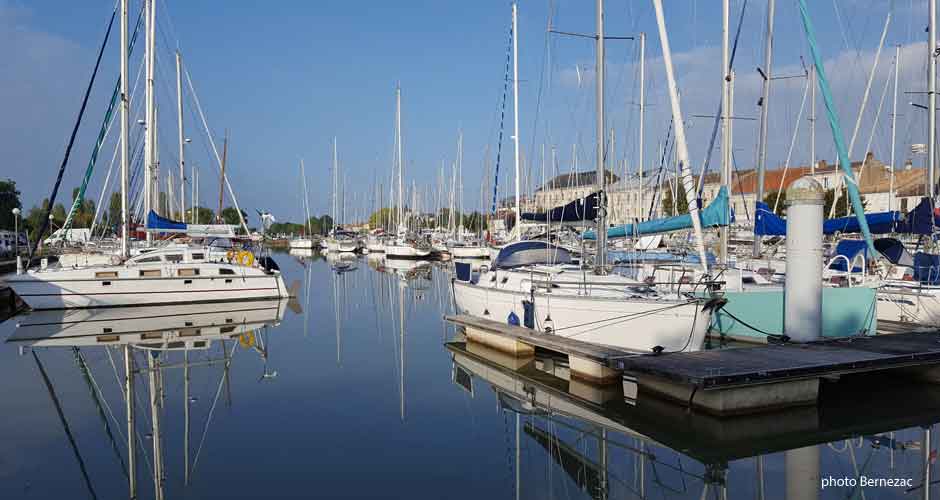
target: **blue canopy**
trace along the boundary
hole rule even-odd
[[[598,193],[596,192],[584,198],[577,199],[563,206],[553,208],[547,212],[539,213],[521,213],[522,220],[536,222],[575,222],[594,221],[597,217]]]
[[[609,238],[620,238],[638,235],[657,234],[681,230],[691,229],[693,225],[690,213],[677,216],[664,218],[647,221],[636,224],[627,224],[609,228],[607,234]],[[698,212],[702,228],[727,226],[734,221],[734,216],[729,209],[729,198],[727,188],[722,185],[716,198],[705,208]],[[596,236],[594,230],[587,230],[583,235],[584,239],[593,240]]]
[[[859,254],[863,255],[867,260],[868,256],[868,249],[867,242],[863,240],[842,240],[837,243],[834,257],[839,255],[846,258],[833,260],[829,267],[830,270],[847,271],[847,265],[846,260],[853,264],[852,272],[857,273],[862,272],[861,268],[855,265],[855,259]]]
[[[148,213],[146,229],[151,231],[166,232],[186,232],[187,228],[187,224],[172,220],[161,216],[152,210]]]
[[[756,215],[755,234],[767,236],[786,236],[786,221],[772,212],[767,204],[761,202],[757,202],[755,211]],[[892,211],[864,214],[872,234],[882,234],[900,232],[908,232],[903,222],[905,218],[897,211]],[[827,235],[837,233],[860,233],[861,229],[857,217],[851,216],[825,220],[823,226],[823,233]]]
[[[493,264],[493,268],[504,269],[539,264],[566,264],[572,261],[570,253],[564,249],[543,241],[526,240],[507,245],[501,248]]]

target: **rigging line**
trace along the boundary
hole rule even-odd
[[[495,179],[493,191],[493,196],[492,211],[495,215],[497,208],[497,198],[499,173],[499,169],[501,162],[501,155],[503,140],[505,116],[505,112],[509,81],[510,81],[509,74],[512,55],[512,50],[513,30],[511,25],[508,36],[506,59],[504,74],[504,80],[502,102],[500,108],[499,129],[497,143],[497,148],[495,172]]]
[[[776,213],[782,193],[784,188],[784,184],[791,160],[793,151],[800,127],[809,89],[812,83],[811,79],[807,78],[804,89],[799,111],[794,126],[794,130],[792,135],[785,162],[783,171],[777,191],[775,202],[773,208],[773,212]]]
[[[699,180],[698,192],[696,198],[701,198],[704,187],[704,177],[709,168],[723,112],[722,107],[722,100],[719,99],[718,108],[716,112],[708,147]],[[739,17],[735,35],[729,60],[729,66],[726,71],[730,73],[733,69],[747,5],[747,0],[744,0]]]
[[[238,342],[234,343],[223,367],[223,374],[220,378],[215,397],[208,413],[204,427],[190,473],[191,474],[195,472],[207,434],[209,426],[211,422],[214,411],[216,407],[226,379],[226,371],[230,367],[236,347],[238,346]]]
[[[90,79],[86,88],[78,116],[76,120],[62,161],[59,168],[58,175],[49,199],[49,204],[43,218],[40,230],[35,234],[36,240],[30,248],[28,256],[27,263],[30,263],[50,223],[49,216],[52,212],[59,189],[69,160],[76,136],[84,115],[92,88],[96,79],[105,48],[109,39],[110,35],[117,12],[117,6],[113,11],[102,43],[99,50],[94,68]]]
[[[550,45],[551,35],[550,31],[553,19],[553,1],[549,0],[548,29],[545,34],[545,40],[542,57],[538,90],[537,94],[536,105],[533,122],[532,132],[529,150],[529,159],[535,156],[534,150],[536,143],[541,108],[543,89],[546,79],[546,61],[550,61]]]
[[[55,392],[50,379],[35,350],[30,350],[41,375],[59,418],[68,439],[81,471],[86,486],[90,495],[94,499],[98,499],[89,477],[86,466],[78,448],[77,444],[69,426],[59,400]]]
[[[212,146],[212,150],[221,170],[222,161],[214,140],[212,140],[209,127],[203,110],[193,85],[188,69],[184,69],[187,83],[202,122],[206,133],[209,137],[209,141]],[[240,208],[229,180],[231,174],[223,176],[222,180],[227,188],[233,204],[239,217],[240,222],[247,235],[251,233],[248,227],[243,213]]]
[[[128,477],[128,472],[122,456],[114,437],[108,416],[117,424],[118,422],[106,400],[100,394],[100,390],[94,381],[86,360],[78,347],[73,347],[73,351],[76,361],[89,388],[98,413],[105,427],[105,431],[114,452],[118,459],[125,477]],[[120,426],[118,424],[119,436],[126,442],[125,436],[120,431]],[[105,408],[107,409],[108,415],[105,414]]]

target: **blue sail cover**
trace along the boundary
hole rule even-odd
[[[151,210],[148,214],[146,228],[148,231],[163,232],[187,232],[187,224],[172,220],[161,216]]]
[[[638,224],[627,224],[614,227],[608,229],[608,238],[622,238],[637,235],[657,234],[681,230],[691,229],[693,227],[691,215],[685,214],[677,216],[658,219],[642,222]],[[722,185],[716,198],[705,208],[699,212],[702,228],[728,226],[735,219],[729,208],[729,198],[727,188]],[[593,240],[596,236],[593,230],[588,230],[583,235],[584,239]]]
[[[932,216],[933,210],[928,199],[924,198],[920,204],[907,214],[903,215],[898,211],[881,212],[865,214],[865,218],[872,234],[902,233],[907,234],[931,234],[935,225],[940,225],[940,218]],[[786,221],[772,212],[764,202],[757,202],[756,215],[755,234],[766,236],[786,236]],[[823,233],[828,235],[838,233],[860,233],[861,229],[857,217],[851,216],[825,220],[823,226]]]
[[[547,212],[539,213],[522,213],[521,216],[523,221],[538,222],[579,222],[592,221],[597,218],[598,193],[596,192],[584,198],[577,199],[563,206],[556,207]]]

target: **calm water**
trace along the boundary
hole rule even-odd
[[[0,323],[0,407],[0,498],[123,498],[128,496],[128,452],[123,392],[124,345],[133,338],[132,358],[135,368],[137,491],[139,498],[429,498],[721,498],[922,498],[925,429],[940,420],[940,391],[899,381],[890,386],[862,381],[825,386],[822,406],[772,415],[724,420],[695,414],[652,398],[625,399],[620,387],[601,389],[567,381],[562,361],[543,357],[522,368],[500,355],[466,343],[441,317],[452,307],[448,276],[444,266],[392,269],[366,257],[339,263],[281,255],[277,258],[289,284],[296,281],[301,292],[296,304],[258,303],[226,307],[210,305],[166,311],[25,315]],[[847,486],[864,478],[899,478],[906,486]],[[155,388],[156,420],[151,416],[151,386]],[[154,470],[163,471],[162,492],[154,480]],[[820,477],[842,482],[823,489]]]

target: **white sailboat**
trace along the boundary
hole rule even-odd
[[[520,324],[552,334],[638,351],[693,351],[702,348],[714,309],[722,302],[705,298],[692,287],[684,294],[663,294],[647,284],[606,272],[606,224],[603,204],[599,210],[597,260],[594,273],[585,273],[580,265],[574,265],[570,252],[542,241],[522,241],[508,245],[500,250],[491,267],[476,274],[471,273],[469,264],[457,264],[457,278],[453,283],[457,312],[494,320]],[[603,0],[597,0],[597,181],[602,194],[604,189],[605,129],[603,98],[604,68]],[[659,23],[683,177],[688,193],[693,191],[681,114],[661,6],[657,4],[657,19]],[[698,209],[693,205],[691,210],[700,253],[704,255]],[[515,36],[517,6],[513,4],[513,32]],[[702,257],[703,270],[707,273],[707,261]]]
[[[337,141],[334,136],[333,143],[333,185],[332,218],[334,226],[325,242],[325,247],[329,252],[350,253],[356,253],[360,248],[359,240],[353,235],[338,229],[335,222],[339,213],[337,198],[339,171],[337,148]]]
[[[61,309],[139,305],[150,305],[254,299],[284,298],[289,294],[274,259],[265,258],[259,264],[250,251],[228,251],[226,259],[216,259],[204,249],[170,246],[150,251],[130,258],[129,239],[129,159],[128,130],[129,108],[128,79],[127,6],[122,3],[120,55],[121,87],[120,141],[121,169],[121,253],[115,265],[111,263],[84,267],[45,266],[5,277],[5,281],[20,298],[33,309]],[[155,40],[153,4],[147,1],[147,62],[152,66]],[[147,134],[149,159],[155,158],[154,124],[150,122]],[[148,215],[156,217],[150,210],[151,189],[149,175],[145,185],[145,205]],[[153,116],[152,81],[148,81],[148,118]],[[170,221],[174,232],[188,229],[187,225]]]
[[[304,234],[299,237],[292,239],[289,244],[290,249],[312,249],[314,245],[310,229],[310,218],[309,203],[304,165],[303,159],[301,160],[300,167],[303,189],[303,205],[305,218],[304,227]]]
[[[408,234],[408,229],[405,223],[405,215],[403,195],[403,173],[401,127],[401,88],[396,86],[396,132],[395,136],[396,150],[396,159],[398,178],[398,196],[397,217],[398,225],[396,238],[387,242],[384,249],[387,259],[423,259],[428,257],[432,250],[429,245]]]

